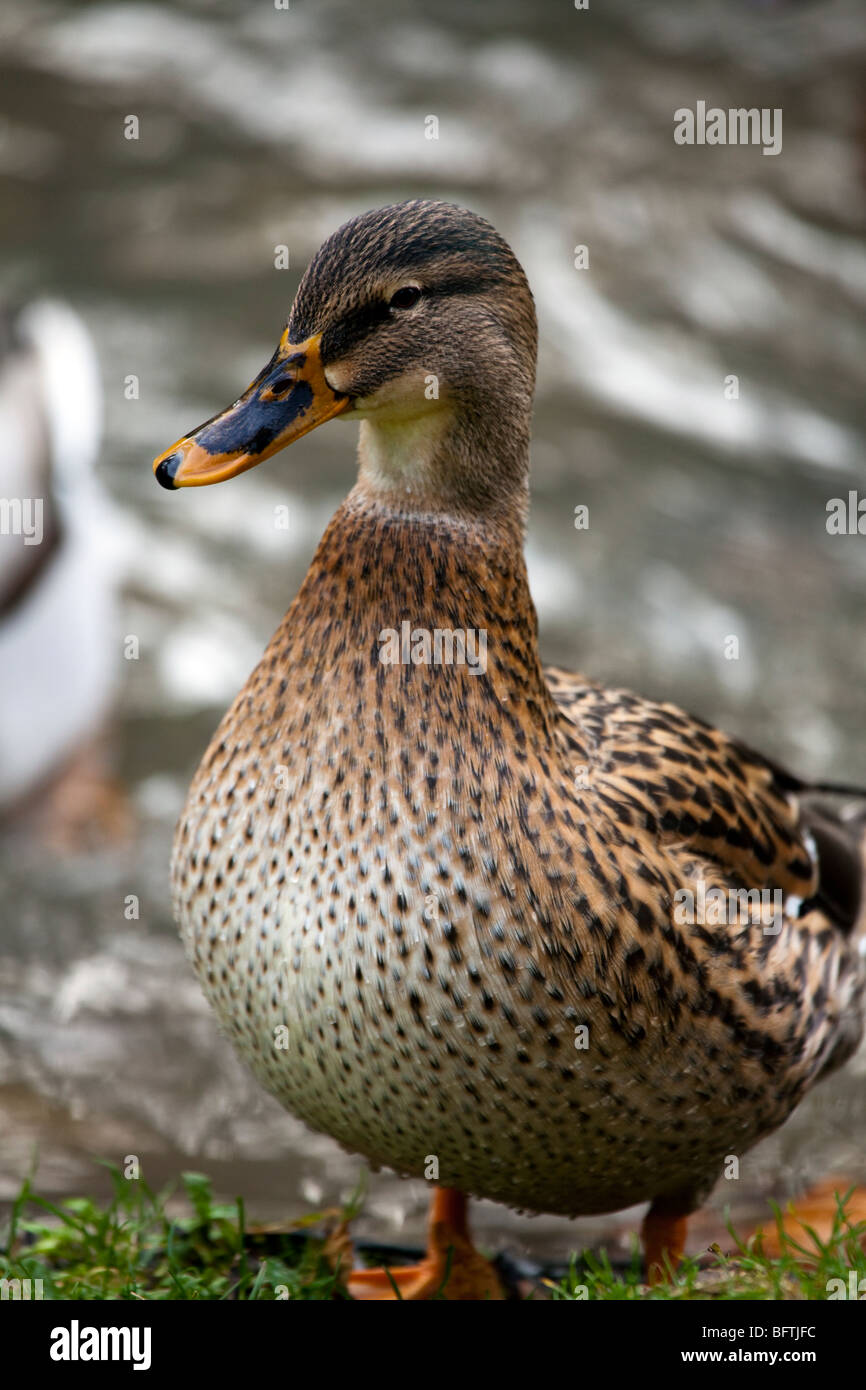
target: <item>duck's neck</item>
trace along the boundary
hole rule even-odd
[[[400,698],[480,704],[490,709],[499,707],[549,736],[552,705],[538,658],[536,617],[529,590],[522,550],[522,518],[506,514],[476,522],[440,511],[427,513],[395,506],[395,499],[382,498],[362,478],[334,516],[321,541],[296,602],[287,616],[292,661],[303,666],[314,681],[375,689],[380,697],[389,678]]]
[[[507,401],[494,412],[485,404],[468,399],[457,405],[447,399],[418,408],[412,405],[361,418],[358,449],[359,489],[371,502],[404,516],[411,514],[429,516],[437,514],[485,528],[505,528],[518,534],[521,546],[528,507],[529,443],[529,414],[525,403]]]

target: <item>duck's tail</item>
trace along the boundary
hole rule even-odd
[[[866,936],[866,790],[846,784],[824,783],[811,785],[799,793],[800,821],[813,843],[820,871],[819,887],[810,904],[821,908],[846,934]],[[844,797],[843,804],[832,804]]]

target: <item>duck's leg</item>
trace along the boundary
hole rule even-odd
[[[467,1220],[467,1197],[454,1189],[436,1188],[430,1210],[426,1256],[418,1265],[353,1271],[347,1281],[348,1290],[356,1300],[429,1300],[440,1294],[447,1301],[470,1301],[503,1300],[504,1294],[494,1267],[477,1252],[470,1237]]]
[[[652,1204],[643,1222],[642,1235],[647,1280],[651,1287],[666,1282],[684,1254],[688,1217],[679,1204],[675,1205],[657,1198]]]

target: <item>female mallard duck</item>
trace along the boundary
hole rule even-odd
[[[703,1200],[725,1164],[781,1124],[812,1084],[851,1055],[861,1034],[863,974],[857,949],[862,871],[857,834],[809,803],[809,788],[735,740],[678,710],[540,664],[536,620],[522,556],[537,335],[532,296],[513,252],[484,219],[444,202],[413,201],[363,214],[330,236],[307,269],[276,353],[241,398],[155,461],[157,480],[170,489],[234,477],[335,415],[360,419],[359,480],[327,528],[298,596],[218,731],[196,775],[176,836],[173,865],[175,911],[188,952],[222,1024],[263,1085],[298,1117],[371,1161],[419,1178],[439,1163],[427,1258],[415,1268],[353,1273],[351,1292],[372,1297],[430,1298],[450,1268],[446,1297],[500,1296],[494,1271],[472,1248],[465,1221],[466,1193],[537,1211],[581,1215],[652,1201],[643,1232],[651,1272],[682,1252],[686,1218]]]

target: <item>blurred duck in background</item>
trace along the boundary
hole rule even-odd
[[[0,827],[25,826],[62,848],[77,850],[125,833],[127,815],[124,800],[109,777],[105,730],[117,674],[113,595],[117,570],[101,540],[108,504],[93,472],[101,437],[102,399],[98,365],[90,337],[79,317],[62,303],[45,300],[0,312]]]

